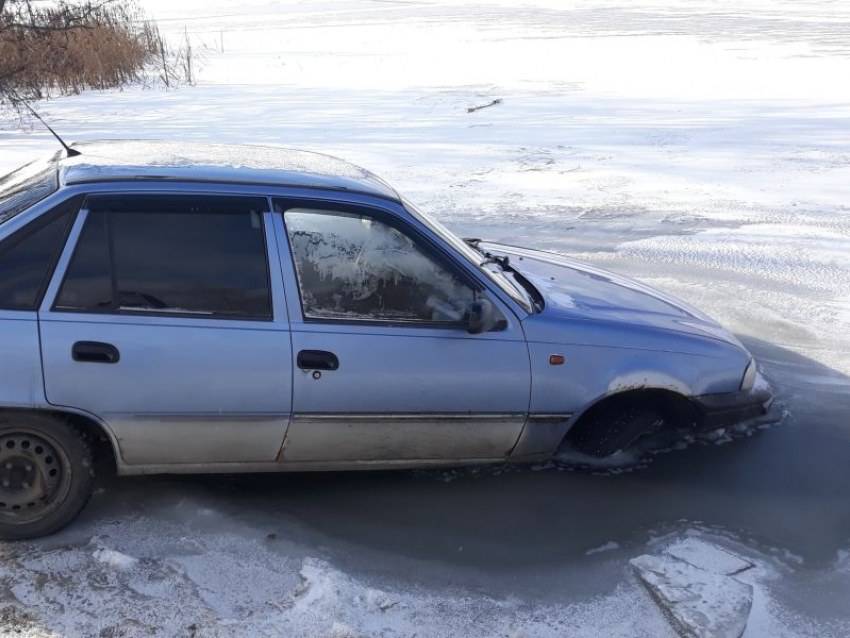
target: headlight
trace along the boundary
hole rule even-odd
[[[741,391],[749,391],[753,389],[757,373],[757,366],[755,360],[751,359],[749,364],[747,367],[743,376],[740,388]]]

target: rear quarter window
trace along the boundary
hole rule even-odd
[[[53,159],[34,162],[0,178],[0,225],[58,190],[58,170]]]
[[[26,226],[0,242],[0,309],[9,310],[34,310],[39,303],[63,246],[75,214],[82,202],[82,197],[73,197],[52,210],[41,215]]]

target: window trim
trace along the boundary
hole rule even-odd
[[[86,195],[82,207],[79,212],[83,219],[72,250],[55,292],[50,308],[50,312],[66,314],[108,316],[141,317],[154,317],[162,319],[211,320],[263,322],[270,323],[276,321],[274,283],[271,273],[271,260],[269,251],[277,248],[269,243],[269,227],[266,223],[266,215],[271,215],[268,198],[263,196],[208,193],[149,193],[140,192],[120,193],[98,193]],[[58,301],[67,279],[68,273],[80,247],[81,239],[89,221],[89,201],[95,197],[132,197],[141,196],[177,199],[202,197],[207,198],[255,199],[264,201],[266,205],[259,213],[263,242],[269,313],[268,315],[238,315],[215,312],[160,310],[131,309],[112,307],[100,309],[66,307],[58,305]],[[114,304],[116,280],[111,215],[120,213],[103,211],[109,256],[111,284]]]
[[[13,247],[38,232],[63,215],[68,215],[65,225],[45,271],[43,278],[36,291],[36,296],[32,304],[26,305],[5,305],[0,302],[0,311],[20,311],[35,312],[40,308],[51,282],[60,259],[84,200],[84,195],[73,195],[56,204],[49,210],[39,215],[21,228],[4,238],[0,242],[0,251],[9,247]],[[70,206],[70,210],[64,210],[65,206]]]
[[[299,199],[272,196],[271,200],[273,213],[280,216],[290,261],[295,279],[302,321],[306,324],[319,324],[419,328],[431,328],[456,330],[460,328],[466,330],[467,324],[463,321],[439,321],[361,318],[314,317],[306,315],[300,282],[285,217],[287,211],[294,209],[302,209],[358,215],[372,218],[400,232],[428,257],[444,268],[472,290],[476,299],[488,289],[478,280],[459,266],[448,252],[419,229],[405,220],[388,211],[367,205],[345,202]]]
[[[499,273],[484,267],[487,261],[484,255],[472,248],[464,245],[464,240],[456,236],[441,223],[423,212],[411,202],[403,198],[401,202],[406,212],[456,250],[465,261],[474,267],[480,272],[503,293],[509,297],[513,303],[517,304],[527,313],[536,315],[535,304],[530,293],[526,290],[524,294],[529,296],[530,303],[522,299],[523,294],[516,295],[508,289],[513,286],[509,280],[507,288],[499,279],[508,279],[504,271]]]

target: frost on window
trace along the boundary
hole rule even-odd
[[[392,227],[374,219],[347,213],[294,209],[286,212],[285,219],[296,268],[305,315],[314,318],[335,318],[414,321],[458,322],[464,319],[473,300],[474,292],[422,252],[408,237]]]

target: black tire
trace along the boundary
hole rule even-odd
[[[624,405],[614,405],[595,410],[588,414],[570,432],[568,436],[571,447],[581,453],[599,458],[610,456],[629,449],[640,438],[658,433],[667,426],[667,420],[663,412],[653,405],[643,406],[630,402]]]
[[[44,415],[21,412],[0,413],[0,540],[20,540],[49,535],[67,526],[80,512],[90,499],[93,483],[92,458],[91,448],[85,436],[64,419]]]

